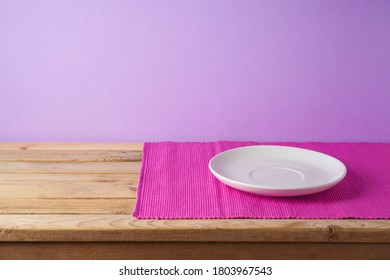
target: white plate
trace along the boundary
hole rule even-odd
[[[344,164],[335,158],[325,154],[305,149],[283,146],[261,145],[259,146],[249,146],[228,150],[217,155],[210,160],[209,167],[214,176],[227,185],[240,190],[256,194],[270,196],[295,196],[311,194],[326,190],[334,186],[342,180],[346,174],[346,168]]]

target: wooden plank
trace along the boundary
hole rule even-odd
[[[136,190],[138,183],[139,174],[12,174],[0,173],[0,198],[136,198]]]
[[[64,198],[56,199],[45,199],[23,198],[4,198],[0,197],[0,214],[126,214],[124,213],[131,214],[135,203],[134,199],[124,198],[113,198],[97,199],[93,198],[83,199],[62,199]],[[1,215],[1,220],[4,218]]]
[[[206,243],[179,242],[171,243],[141,242],[109,242],[107,243],[0,243],[0,259],[80,259],[90,259],[137,260],[141,259],[148,260],[170,259],[203,260],[221,259],[228,260],[233,260],[262,259],[267,260],[280,259],[285,260],[296,259],[300,260],[323,259],[338,260],[365,259],[363,260],[379,259],[386,260],[390,259],[390,244],[358,244],[340,243],[336,244],[316,243]]]
[[[62,150],[75,150],[73,151],[82,150],[100,150],[123,151],[131,151],[129,150],[138,151],[142,151],[143,147],[143,143],[108,143],[70,142],[0,142],[0,150],[55,150],[53,151]]]
[[[52,174],[63,174],[70,173],[74,174],[85,173],[95,174],[98,173],[102,174],[113,173],[140,173],[141,162],[136,161],[134,162],[49,162],[51,163],[43,162],[0,162],[0,173],[29,173]]]
[[[139,174],[128,173],[120,174],[106,174],[102,173],[90,174],[46,174],[41,174],[17,173],[19,174],[11,173],[0,173],[0,186],[9,185],[13,185],[17,186],[21,185],[25,185],[28,183],[36,185],[43,185],[47,183],[51,184],[53,183],[61,185],[62,183],[66,184],[70,181],[81,184],[89,184],[93,183],[102,184],[116,184],[129,183],[132,185],[136,185],[138,181]]]
[[[104,162],[121,161],[119,162],[128,161],[142,161],[142,151],[127,150],[125,151],[120,150],[116,151],[108,150],[70,150],[0,150],[0,162]]]
[[[39,242],[64,242],[68,241],[79,242],[106,242],[110,241],[121,242],[127,241],[150,242],[246,242],[327,242],[386,243],[390,243],[390,220],[270,220],[248,219],[182,220],[138,220],[129,215],[125,215],[2,215],[0,221],[0,242],[28,241]],[[126,203],[123,207],[129,206]]]

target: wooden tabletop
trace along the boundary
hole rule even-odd
[[[301,259],[390,259],[390,220],[325,220],[269,219],[157,220],[138,220],[132,217],[142,157],[142,143],[0,143],[0,259],[211,259],[243,259],[247,258],[286,259],[294,258]]]

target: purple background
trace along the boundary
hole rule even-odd
[[[390,141],[390,1],[338,1],[287,1],[210,0],[184,1],[79,1],[34,1],[0,0],[0,141],[153,141],[168,140],[181,141],[238,140],[279,141]]]

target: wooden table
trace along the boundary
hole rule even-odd
[[[0,259],[390,259],[390,220],[271,220],[249,219],[209,220],[137,220],[131,216],[135,202],[137,185],[142,156],[142,143],[0,143]]]

